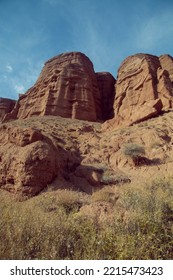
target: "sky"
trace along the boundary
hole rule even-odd
[[[36,81],[45,62],[54,56],[64,52],[79,51],[87,55],[93,63],[96,72],[106,71],[111,73],[116,78],[118,69],[121,63],[127,56],[139,53],[147,53],[156,55],[167,54],[173,55],[173,0],[0,0],[0,97],[18,99],[18,94],[26,92]]]

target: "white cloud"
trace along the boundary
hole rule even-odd
[[[9,64],[7,64],[5,68],[6,68],[6,72],[11,73],[13,71],[13,67]]]
[[[159,45],[160,45],[165,41],[167,41],[172,40],[173,32],[173,19],[172,15],[169,11],[165,11],[164,13],[151,18],[146,20],[139,31],[139,35],[136,42],[138,47],[148,50],[147,49],[155,48]]]
[[[24,92],[25,88],[23,85],[19,84],[17,85],[15,85],[14,88],[17,93],[21,93]]]

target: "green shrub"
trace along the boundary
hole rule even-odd
[[[125,155],[130,157],[132,158],[136,158],[140,156],[145,155],[145,149],[144,147],[134,143],[130,143],[128,144],[124,147],[123,151]]]
[[[123,149],[123,151],[124,155],[132,159],[135,165],[139,165],[141,158],[141,157],[145,155],[145,149],[144,147],[134,143],[130,143],[126,145],[125,145]]]

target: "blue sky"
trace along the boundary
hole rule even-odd
[[[19,93],[23,93],[34,84],[38,77],[45,61],[54,56],[67,51],[80,51],[86,54],[90,58],[94,65],[95,71],[107,71],[112,73],[116,77],[118,68],[123,59],[130,55],[141,52],[159,55],[167,53],[173,56],[173,0],[63,0],[0,0],[0,97],[4,97],[17,99]]]

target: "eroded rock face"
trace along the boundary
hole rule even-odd
[[[0,121],[4,118],[5,114],[6,114],[10,112],[11,112],[15,105],[16,101],[11,99],[4,98],[0,98]]]
[[[168,72],[162,68],[158,57],[152,55],[144,54],[136,54],[138,55],[131,56],[124,60],[120,67],[118,71],[118,78],[116,84],[116,94],[114,104],[114,110],[115,118],[104,125],[104,129],[105,128],[113,126],[125,125],[124,126],[133,124],[150,118],[156,116],[160,114],[162,110],[166,110],[172,108],[173,100],[173,88]]]
[[[101,95],[102,119],[105,120],[113,118],[114,114],[113,106],[115,95],[115,84],[116,80],[114,78],[110,73],[106,72],[97,72],[96,75],[99,88]]]
[[[97,82],[92,63],[85,55],[79,52],[71,52],[62,54],[51,59],[46,62],[38,79],[34,86],[30,89],[22,96],[20,98],[13,112],[5,119],[15,118],[24,119],[32,116],[33,115],[56,115],[64,117],[91,121],[95,121],[102,118],[101,105],[100,92],[98,88]]]
[[[21,194],[32,195],[39,193],[43,189],[52,181],[59,171],[58,167],[59,165],[59,161],[54,148],[52,144],[45,141],[44,136],[38,130],[30,128],[12,127],[8,127],[4,124],[0,129],[1,134],[0,141],[1,144],[0,149],[0,186],[9,191]]]
[[[159,58],[162,69],[166,70],[168,72],[169,76],[170,79],[173,84],[173,57],[167,54],[165,55],[161,55]]]
[[[147,54],[138,54],[130,56],[123,61],[118,71],[117,82],[110,73],[105,72],[95,73],[93,67],[92,63],[87,56],[79,52],[71,52],[59,55],[51,59],[46,62],[38,79],[33,87],[28,90],[25,94],[21,95],[13,110],[5,115],[4,120],[17,119],[25,119],[32,116],[36,116],[53,115],[68,118],[95,121],[113,119],[103,124],[103,129],[114,127],[131,125],[159,115],[163,111],[173,108],[173,58],[167,54],[159,57]]]

